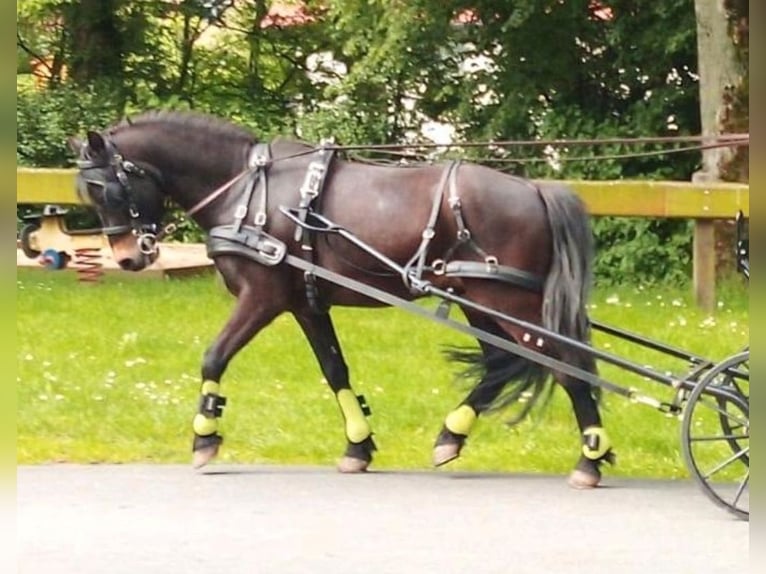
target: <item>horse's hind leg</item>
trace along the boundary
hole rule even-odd
[[[471,364],[466,375],[480,374],[480,379],[478,383],[458,406],[448,414],[436,439],[433,451],[433,464],[439,467],[459,457],[466,440],[479,415],[484,412],[492,405],[508,382],[525,374],[529,367],[529,363],[520,357],[483,341],[479,340],[480,353],[453,353],[453,359]],[[507,335],[494,320],[484,315],[463,309],[469,324],[490,334],[507,339]]]
[[[338,470],[346,473],[361,472],[366,470],[372,460],[372,455],[376,448],[372,438],[372,430],[365,416],[369,413],[350,387],[348,367],[343,357],[339,342],[329,313],[317,313],[310,310],[301,312],[296,312],[295,316],[314,352],[324,376],[335,395],[345,422],[345,432],[347,440],[347,447],[344,455],[338,463]]]
[[[486,369],[479,383],[461,404],[448,415],[437,439],[434,451],[434,465],[444,464],[458,457],[469,433],[478,416],[492,405],[508,383],[522,384],[521,390],[525,388],[524,380],[531,382],[535,379],[526,379],[532,364],[526,360],[481,341],[482,357],[474,361]],[[596,394],[589,383],[561,373],[553,372],[554,377],[564,388],[570,398],[581,435],[582,443],[580,457],[569,478],[569,484],[576,488],[590,488],[599,484],[601,477],[600,466],[605,462],[613,462],[614,456],[609,438],[602,425]],[[466,312],[466,316],[472,325],[494,335],[500,336],[538,350],[533,343],[537,338],[533,336],[526,344],[523,329],[509,324],[501,324],[487,317]],[[563,362],[589,372],[596,373],[595,359],[583,351],[553,348],[546,351]],[[538,318],[530,311],[534,306],[518,306],[514,315],[531,323],[538,323]],[[527,403],[529,408],[533,405],[539,395],[535,394]],[[516,391],[513,395],[515,400],[520,399],[522,395]],[[491,306],[492,300],[484,303]],[[534,393],[543,389],[541,385]]]
[[[614,457],[610,441],[602,425],[595,389],[589,383],[561,373],[553,373],[557,380],[563,386],[571,400],[575,416],[582,438],[582,448],[579,460],[575,468],[570,475],[569,484],[575,488],[590,488],[598,485],[601,478],[600,466],[604,462],[614,463]],[[562,360],[568,364],[578,367],[588,372],[596,372],[594,359],[579,352],[563,353]]]

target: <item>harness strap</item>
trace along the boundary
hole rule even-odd
[[[323,140],[317,152],[318,157],[310,163],[300,190],[300,199],[296,214],[298,220],[294,235],[294,239],[301,242],[301,255],[309,263],[314,263],[313,242],[313,234],[301,225],[306,222],[309,212],[317,208],[318,199],[323,189],[335,152],[334,148],[325,146],[333,142]],[[306,296],[310,308],[316,313],[323,313],[327,311],[327,307],[322,303],[314,274],[307,271],[303,273]]]
[[[263,231],[247,225],[238,230],[230,225],[213,227],[208,233],[206,242],[207,256],[212,259],[217,256],[234,254],[243,256],[256,262],[268,266],[273,266],[281,262],[285,255],[287,250],[285,243]]]
[[[442,260],[433,261],[432,270],[435,276],[443,275],[449,277],[459,277],[498,280],[536,292],[542,293],[544,285],[543,280],[537,275],[512,267],[489,262],[454,260],[446,263]]]
[[[239,232],[249,211],[251,201],[259,182],[264,181],[264,189],[260,197],[259,210],[256,215],[256,227],[261,230],[266,221],[267,188],[265,182],[266,178],[264,169],[267,164],[270,153],[268,144],[260,143],[252,148],[248,164],[248,169],[251,173],[246,183],[242,200],[235,210],[233,228],[237,232]]]
[[[323,188],[330,164],[334,156],[335,150],[325,146],[329,142],[323,141],[317,151],[319,157],[310,163],[302,185],[300,189],[300,201],[298,207],[298,216],[301,222],[305,222],[308,212],[312,207]],[[304,228],[299,225],[296,227],[294,238],[297,241],[302,241],[302,249],[309,251],[313,249],[309,237],[304,238]]]
[[[270,144],[257,144],[252,150],[248,164],[249,168],[257,170],[257,178],[262,184],[262,192],[259,196],[258,206],[254,220],[255,228],[258,234],[261,232],[266,223],[267,217],[268,187],[268,178],[265,171],[271,160],[271,149]],[[263,174],[261,178],[260,174]]]
[[[462,202],[457,192],[456,179],[456,172],[453,173],[449,183],[449,195],[448,202],[453,214],[457,227],[457,240],[444,255],[443,260],[448,261],[460,246],[468,244],[487,264],[497,264],[496,258],[490,256],[482,249],[476,243],[473,239],[470,231],[465,224],[462,212]]]
[[[457,171],[460,161],[458,160],[449,163],[443,172],[437,186],[431,210],[427,224],[422,233],[421,243],[415,253],[409,261],[404,267],[404,272],[403,279],[412,291],[413,288],[410,281],[411,278],[420,279],[424,271],[425,261],[429,245],[435,235],[435,228],[444,195],[444,190],[447,185],[448,178]],[[415,267],[414,273],[410,270]]]

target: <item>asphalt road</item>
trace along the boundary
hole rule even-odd
[[[174,465],[19,466],[17,476],[18,572],[38,574],[194,574],[323,574],[490,573],[515,574],[738,573],[749,572],[749,523],[738,521],[708,501],[694,483],[606,479],[606,486],[588,492],[567,488],[564,477],[449,472],[370,472],[365,475],[340,475],[332,469],[217,465],[203,471]]]

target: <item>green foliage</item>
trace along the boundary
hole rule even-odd
[[[388,129],[388,123],[386,117],[369,109],[364,109],[344,103],[330,107],[322,108],[306,113],[297,120],[297,130],[301,138],[307,141],[318,141],[328,138],[333,138],[338,144],[347,145],[363,145],[372,141],[385,141]]]
[[[67,145],[67,139],[72,136],[84,136],[86,130],[96,126],[105,126],[113,123],[119,118],[115,114],[115,103],[114,94],[109,90],[101,90],[96,84],[84,89],[65,84],[43,91],[25,88],[17,83],[17,164],[39,167],[69,167],[72,154]]]
[[[32,62],[46,61],[52,77],[49,87],[19,89],[17,157],[20,164],[44,166],[66,165],[65,138],[90,128],[105,127],[122,116],[155,108],[194,109],[211,112],[251,127],[263,140],[278,135],[296,135],[309,142],[330,137],[342,144],[429,142],[423,126],[446,123],[454,127],[454,140],[465,141],[625,137],[694,134],[700,133],[694,0],[670,0],[659,3],[614,0],[608,3],[612,17],[599,19],[590,0],[552,2],[545,0],[414,0],[410,1],[312,0],[301,3],[301,25],[266,25],[272,0],[183,0],[171,3],[164,0],[21,0],[17,5],[19,71],[29,72]],[[655,144],[638,147],[613,144],[594,146],[517,147],[491,151],[485,149],[455,150],[457,154],[525,176],[565,179],[652,179],[689,180],[700,163],[700,152],[666,155]],[[627,265],[626,272],[654,273],[653,281],[676,276],[665,267],[674,263],[680,273],[688,261],[688,230],[679,225],[652,221],[645,224],[600,221],[600,273]],[[747,3],[731,0],[726,3],[741,51],[747,55]],[[190,221],[177,237],[196,238],[200,233]],[[740,91],[735,96],[734,110],[747,109]],[[635,263],[621,262],[630,250]]]
[[[606,285],[621,285],[626,283],[674,285],[683,285],[688,283],[691,271],[692,223],[686,220],[611,217],[600,217],[593,220],[593,225],[596,242],[595,275],[597,284]]]

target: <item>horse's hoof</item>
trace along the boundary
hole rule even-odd
[[[433,450],[433,466],[438,467],[444,465],[456,459],[460,456],[461,445],[456,443],[446,443],[435,446]]]
[[[346,474],[361,473],[366,471],[369,466],[370,462],[365,460],[348,456],[344,456],[338,463],[337,468],[339,472]]]
[[[597,487],[600,482],[601,478],[600,474],[595,474],[583,471],[584,470],[575,469],[570,475],[568,482],[570,487],[580,490],[593,488]]]
[[[212,445],[210,446],[203,447],[193,452],[193,458],[192,462],[193,468],[198,469],[204,466],[217,456],[219,449],[219,445]]]

